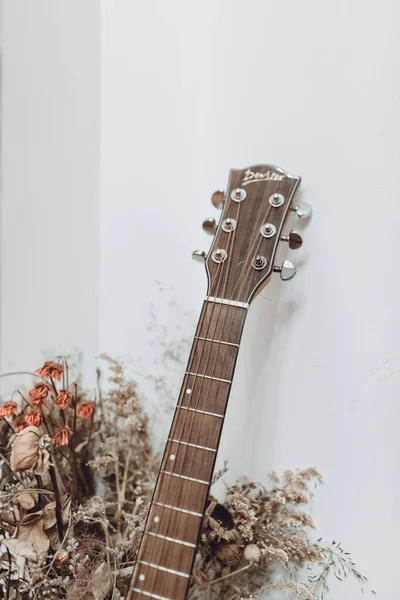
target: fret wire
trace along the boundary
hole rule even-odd
[[[187,547],[196,548],[196,544],[194,544],[177,539],[167,536],[153,532],[147,531],[143,532],[148,535],[156,537],[170,542],[182,545]]]
[[[160,570],[165,572],[183,577],[188,578],[190,577],[190,574],[185,573],[171,569],[162,566],[147,562],[148,561],[139,560],[138,563],[142,564],[149,567]]]
[[[154,501],[153,500],[152,504],[155,505],[180,512],[193,516],[196,516],[203,519],[204,515],[203,514],[174,506]]]
[[[235,347],[239,348],[240,346],[239,344],[225,341],[208,338],[205,337],[195,336],[195,339],[197,339],[201,341],[211,342],[221,344]]]
[[[208,486],[210,485],[210,481],[201,480],[199,479],[168,471],[164,470],[159,470],[164,474],[172,476],[186,480],[193,482],[204,484]]]
[[[227,383],[230,384],[233,382],[230,380],[219,378],[214,377],[203,374],[195,373],[188,371],[186,371],[186,374],[189,375],[197,377],[205,378],[206,379],[214,380]]]
[[[176,408],[181,410],[185,410],[207,415],[217,417],[224,419],[225,415],[224,414],[214,413],[207,411],[202,410],[189,407],[178,404]]]
[[[194,448],[212,452],[216,453],[214,452],[218,451],[215,449],[199,445],[194,444],[171,438],[168,438],[168,441],[175,443],[176,443],[189,446]]]
[[[153,598],[157,600],[170,600],[169,598],[155,594],[142,590],[138,588],[132,588],[132,591],[148,597]]]

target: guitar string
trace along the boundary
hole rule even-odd
[[[224,320],[220,337],[223,337],[223,333],[226,324],[229,311],[228,310],[229,306],[235,306],[234,301],[230,301],[226,306],[226,310]],[[213,339],[212,343],[218,343],[218,348],[215,359],[212,372],[212,376],[214,375],[215,369],[218,359],[219,352],[221,345],[220,341]],[[228,259],[227,263],[226,276],[224,287],[225,288],[227,284],[230,271],[232,264]],[[253,242],[252,246],[244,263],[242,273],[246,267],[247,260],[251,256],[252,252],[258,238]],[[205,340],[202,349],[201,355],[198,361],[198,368],[200,368],[203,353],[206,346]],[[201,391],[203,386],[203,382],[204,378],[202,378],[200,387],[197,398],[197,405],[199,400],[201,396]],[[219,314],[216,321],[214,331],[216,332],[217,327],[220,314],[224,305],[220,305]],[[247,280],[248,274],[252,275],[250,269],[242,284],[242,290],[244,290]],[[208,326],[208,330],[212,323],[212,318],[214,309],[215,301],[212,307],[212,311],[210,316],[210,320]],[[186,458],[187,446],[185,446],[185,452],[182,461],[182,465],[183,467]],[[188,441],[190,440],[191,435],[195,419],[193,418],[191,429],[189,434]],[[206,403],[210,396],[211,384],[212,380],[210,380],[208,397],[206,395]],[[205,373],[211,356],[211,351],[207,358],[207,362],[205,368]],[[270,206],[266,215],[262,220],[260,227],[268,215],[271,209]],[[197,344],[193,348],[193,358],[191,362],[194,363],[195,352]],[[230,331],[230,335],[233,329],[234,316],[232,314],[232,321]],[[224,366],[225,358],[226,354],[224,354],[223,361],[221,367],[221,372]],[[192,453],[191,469],[193,466],[194,456],[195,452]],[[202,322],[204,321],[206,314],[207,310],[207,306],[206,304],[204,314]],[[237,353],[233,358],[233,366],[237,357]],[[198,328],[201,332],[202,323],[199,323]],[[201,427],[199,427],[198,432],[197,438],[199,438]],[[236,284],[232,294],[234,296],[237,284]],[[186,418],[185,418],[182,430],[185,428],[185,424]],[[216,282],[216,287],[218,287],[218,276]],[[217,382],[217,392],[219,386],[220,382]],[[235,232],[235,230],[232,237],[232,244]],[[204,336],[207,338],[209,337],[208,333]],[[204,406],[202,410],[206,410],[206,406]],[[196,373],[194,377],[195,377],[200,373]],[[221,296],[224,297],[224,291]],[[204,415],[202,415],[202,420],[204,419]],[[228,238],[228,246],[230,240]],[[167,522],[167,530],[169,524]],[[237,207],[240,208],[240,203]],[[260,240],[259,247],[262,241]],[[241,328],[243,331],[243,324]],[[188,370],[192,370],[190,367]],[[188,407],[190,404],[189,400]],[[220,271],[222,274],[222,269]],[[239,278],[238,283],[239,283],[240,279]],[[189,379],[189,376],[186,378]],[[170,471],[173,472],[173,469]],[[226,404],[225,407],[226,410]]]
[[[180,397],[176,406],[171,428],[171,435],[174,427],[176,430],[176,422],[182,413],[182,412],[178,405],[182,403]],[[196,329],[196,333],[201,330],[207,315],[207,301],[204,301],[202,317]],[[193,364],[195,352],[198,342],[196,339],[192,349],[192,356],[190,357],[187,370],[190,371]],[[171,447],[171,442],[168,441],[161,464],[161,468],[162,470]],[[181,432],[177,437],[173,436],[176,439],[181,439],[182,433],[185,428],[187,418],[190,411],[185,411]],[[225,263],[219,263],[216,280],[216,285],[223,274],[223,267]],[[212,302],[212,310],[205,337],[208,337],[208,332],[211,324],[216,302]],[[168,497],[173,477],[170,476],[165,489],[166,498]],[[186,373],[185,375],[181,393],[183,395],[186,388],[189,377]],[[165,535],[168,535],[172,515],[170,514],[167,518]],[[156,569],[151,587],[153,590],[156,583],[157,577],[160,574]],[[165,540],[160,540],[160,548],[159,557],[161,557],[164,548]],[[155,533],[157,533],[161,526],[161,518],[158,522]],[[157,480],[155,490],[157,490],[159,481]],[[159,479],[161,480],[162,473],[159,473]],[[228,240],[228,245],[230,244],[231,236]],[[146,523],[145,532],[147,529],[148,522]],[[221,303],[218,308],[221,310]],[[170,472],[173,472],[174,465]],[[238,204],[238,213],[240,208]],[[134,585],[134,579],[131,585]],[[158,564],[157,560],[154,564]],[[165,576],[163,580],[165,583]],[[163,515],[165,512],[163,509]]]
[[[220,340],[213,339],[210,343],[212,348],[216,342],[218,345],[212,370],[211,377],[215,375],[215,370],[219,355],[221,344],[227,321],[230,307],[235,307],[235,293],[240,281],[242,283],[241,288],[238,293],[238,300],[247,285],[247,279],[253,274],[250,268],[243,281],[239,278],[233,289],[231,299],[225,307],[225,313],[221,330],[219,334]],[[246,264],[254,252],[254,247],[256,246],[258,237],[254,239],[243,265],[242,274],[246,268]],[[205,397],[205,403],[201,410],[207,410],[208,401],[211,395],[212,378],[209,382],[208,392]],[[232,314],[231,323],[228,336],[225,341],[231,340],[235,319],[234,313]],[[198,444],[203,422],[204,422],[204,415],[202,415],[200,424],[198,426],[195,444]],[[188,473],[192,473],[195,457],[195,451],[193,451]],[[233,265],[233,259],[227,270],[226,279],[224,291],[228,283],[230,271]],[[204,378],[202,378],[199,391],[197,397],[197,407],[201,396]],[[269,206],[267,212],[263,217],[260,226],[265,222],[272,208],[273,207]],[[225,358],[228,354],[224,352],[221,367],[221,379],[223,375],[223,368],[225,364]],[[193,418],[191,429],[188,436],[188,441],[192,441],[191,437],[194,425],[195,419]],[[204,369],[205,375],[207,372],[208,362],[211,357],[211,349]],[[237,358],[238,348],[236,354],[233,358],[231,368],[232,371]],[[216,388],[215,396],[217,396],[221,382],[217,381]],[[201,360],[200,358],[197,364],[197,370],[200,370]],[[257,253],[263,240],[259,238]],[[214,336],[217,330],[218,319],[214,328]],[[240,337],[243,330],[244,321],[241,325]],[[227,405],[227,401],[225,405],[223,412],[225,416]],[[225,291],[217,296],[224,298]],[[257,222],[261,212],[261,208],[256,217]],[[183,467],[186,456],[183,457],[182,465]],[[212,480],[212,474],[211,476],[210,485]],[[180,554],[183,554],[181,548]],[[204,341],[204,346],[207,344]]]
[[[247,282],[247,277],[253,273],[249,269],[248,273],[243,281],[239,278],[236,284],[232,293],[232,296],[234,296],[239,283],[242,282],[242,289],[240,290],[239,297],[242,291],[245,287]],[[243,264],[242,273],[246,269],[246,265],[254,250],[258,238],[255,238],[253,243]],[[220,335],[223,337],[223,332],[225,328],[226,322],[228,316],[229,310],[228,311],[229,306],[234,306],[234,300],[232,297],[232,301],[227,304],[226,309],[222,331]],[[265,220],[268,216],[271,209],[270,206],[266,214],[263,218],[261,222],[260,227]],[[217,355],[215,360],[213,370],[215,369],[215,365],[218,359],[218,355],[221,345],[219,342]],[[188,440],[192,439],[191,438],[191,434],[193,429],[195,419],[193,419],[191,429],[189,433]],[[200,388],[197,398],[197,403],[196,407],[198,406],[198,402],[201,397],[201,390]],[[224,290],[227,284],[229,273],[228,268],[227,270],[226,281],[224,286]],[[204,371],[206,372],[208,364],[208,361],[211,355],[211,352],[208,357],[206,366]],[[214,332],[216,332],[219,316],[215,325]],[[231,332],[233,328],[233,323],[234,319],[232,314]],[[191,463],[193,468],[194,454],[192,452],[192,459]],[[201,429],[201,425],[199,425],[198,432],[198,437],[200,433]],[[201,358],[200,357],[198,364],[199,369],[201,362]],[[261,209],[256,217],[256,221],[257,220],[261,211]],[[263,240],[259,240],[259,247],[262,241]],[[206,402],[210,395],[206,396]],[[200,418],[204,421],[204,415]],[[201,389],[203,382],[203,378],[201,382]],[[181,493],[177,495],[181,497],[182,489]],[[221,296],[224,297],[224,291]],[[184,464],[185,456],[182,464]],[[224,414],[226,409],[226,403],[225,407]],[[235,356],[234,361],[237,360]],[[211,384],[208,389],[210,390]],[[205,337],[209,337],[207,334]],[[216,343],[214,341],[210,343]],[[217,385],[219,386],[219,381]],[[202,408],[205,410],[205,407]],[[221,308],[220,311],[221,314]]]
[[[203,318],[201,323],[196,330],[196,334],[201,332],[204,321],[208,318],[210,319],[206,325],[207,328],[204,337],[208,338],[213,319],[214,313],[218,311],[218,315],[215,319],[218,321],[223,305],[214,301],[212,304],[205,299],[203,309]],[[195,388],[195,384],[199,374],[193,367],[199,340],[197,339],[195,344],[193,344],[192,353],[187,370],[191,373],[194,369],[193,381],[190,385],[193,391]],[[218,276],[214,285],[218,285],[223,276],[225,270],[226,271],[225,282],[223,286],[225,289],[228,278],[228,269],[223,269],[224,266],[228,267],[231,258],[228,252],[228,261],[218,264]],[[186,428],[186,423],[189,418],[190,410],[184,410],[182,426],[180,428],[180,433],[174,434],[172,438],[182,442],[182,436]],[[182,396],[179,400],[179,404],[182,404],[182,399],[189,385],[190,376],[186,374],[182,390]],[[189,446],[184,445],[183,449],[179,448],[179,442],[176,452],[177,457],[179,449],[183,452],[182,463],[183,467]],[[175,497],[171,502],[174,506],[180,506],[181,495],[178,491],[178,498]],[[234,242],[234,235],[228,237],[227,253]],[[182,474],[181,468],[179,473],[174,469],[178,462],[173,461],[172,468],[168,470],[172,473]],[[167,536],[171,525],[171,516],[166,523],[166,534]],[[205,345],[202,346],[199,360],[201,363],[205,349]],[[238,222],[240,212],[240,203],[238,207],[235,217]],[[192,421],[192,427],[197,414],[193,412]],[[181,420],[182,409],[176,409],[179,410],[178,416]],[[179,558],[181,558],[182,547],[179,551]],[[164,577],[163,582],[163,589],[165,586],[166,580]],[[209,305],[211,304],[211,313],[209,316]],[[187,405],[189,408],[191,401],[191,396]],[[158,556],[162,557],[162,547]],[[204,377],[200,379],[202,385]],[[169,441],[169,448],[173,444]],[[187,440],[190,441],[190,432]],[[170,485],[168,485],[167,495],[168,493]],[[178,429],[176,425],[174,431]],[[171,481],[174,476],[170,476]],[[161,594],[165,591],[162,589]],[[163,464],[165,465],[163,458]],[[176,486],[176,489],[180,486]]]
[[[209,306],[211,303],[211,314],[209,317],[208,327],[204,337],[212,341],[208,342],[212,345],[216,342],[215,337],[217,330],[217,326],[220,320],[221,313],[229,308],[225,304],[219,303],[219,310],[214,322],[213,319],[215,302],[206,301],[205,311],[209,312]],[[233,267],[233,251],[232,256],[229,254],[230,246],[234,247],[234,240],[237,229],[236,228],[228,239],[227,249],[228,255],[228,260],[226,261],[225,280],[222,286],[222,293],[216,292],[221,282],[215,281],[215,288],[214,297],[218,297],[225,298],[225,293],[229,280],[230,269]],[[194,406],[194,410],[198,409],[205,378],[201,376],[198,391],[194,384],[199,372],[203,356],[206,352],[207,343],[204,339],[203,344],[194,374],[193,385],[189,384],[196,392],[196,401]],[[194,412],[186,441],[192,443],[192,434],[196,422],[200,419],[196,444],[199,440],[200,431],[205,418],[204,414],[198,415]],[[182,452],[181,467],[181,474],[184,467],[189,446],[185,446]],[[182,499],[182,495],[184,491],[182,487],[178,492],[173,502],[179,506]],[[207,374],[207,369],[209,361],[211,357],[211,348],[206,360],[204,368],[204,374]],[[190,473],[192,468],[195,455],[197,448],[193,448],[192,453],[191,467],[188,472]],[[237,224],[239,221],[240,208],[241,204],[239,202],[236,217]],[[192,401],[193,397],[191,393],[187,406],[193,408]],[[185,423],[178,438],[182,440],[182,435],[185,429]],[[208,332],[214,325],[214,333]],[[182,557],[182,549],[180,549],[179,556]],[[205,405],[199,410],[206,410]],[[213,380],[209,380],[210,387]]]
[[[155,487],[153,497],[151,501],[148,517],[145,527],[145,532],[148,530],[150,521],[150,513],[153,506],[160,482],[163,475],[161,471],[168,455],[171,451],[171,444],[170,439],[168,439],[165,449]],[[175,409],[171,425],[169,438],[175,438],[173,431],[176,427],[176,423],[182,412],[179,407],[186,385],[189,376],[185,373],[181,391],[178,399],[178,403]],[[166,480],[164,476],[164,489],[166,498],[168,498],[173,477]],[[146,581],[148,581],[148,572],[154,571],[154,575],[151,587],[152,591],[156,583],[157,576],[161,574],[156,570],[149,570],[149,567],[146,567]],[[205,320],[206,311],[203,307],[201,318],[197,326],[196,331],[201,328]],[[139,574],[140,565],[138,564],[138,568],[132,579],[131,587],[135,586],[136,579]],[[170,522],[173,511],[167,518],[166,529],[164,535],[168,535]],[[162,524],[161,516],[156,527],[151,528],[153,532],[158,533]],[[162,556],[164,544],[164,540],[160,539],[160,542],[156,548],[160,548],[159,556]],[[140,555],[142,555],[145,549],[148,540],[144,540]],[[187,370],[192,370],[189,366],[193,361],[193,356],[189,358]],[[223,271],[218,264],[217,280]],[[183,429],[185,426],[185,422],[189,411],[185,411],[185,420],[183,424]],[[194,356],[195,343],[193,344],[192,352]],[[158,559],[153,562],[158,565]],[[165,515],[165,508],[161,512]],[[141,556],[138,556],[138,562]]]
[[[229,306],[235,306],[233,297],[231,302],[228,302],[225,313],[224,320],[220,337],[224,337],[223,334],[228,316],[229,312]],[[257,237],[251,247],[243,265],[242,272],[245,270],[248,260],[254,251],[254,247],[257,242]],[[214,374],[220,348],[221,344],[213,338],[213,342],[209,342],[212,343],[218,342],[218,349],[214,363],[212,376]],[[245,278],[242,282],[242,289],[239,294],[240,296],[246,285],[248,276],[252,274],[251,270],[249,270]],[[232,263],[228,263],[228,265],[224,290],[228,282],[229,274]],[[188,438],[188,441],[191,441],[191,436],[193,429],[195,418],[193,418]],[[203,377],[202,379],[200,388],[198,394],[196,407],[198,406],[198,402],[201,397],[201,391],[203,384]],[[271,209],[270,206],[266,214],[261,222],[260,227],[268,216]],[[219,318],[222,308],[220,308],[219,314],[213,331],[216,332]],[[232,295],[234,298],[236,289],[240,281],[240,277],[233,290]],[[207,362],[204,371],[206,373],[209,360],[211,356],[211,351],[207,358]],[[232,320],[230,330],[230,335],[232,332],[234,320],[234,315],[232,315]],[[193,465],[195,453],[192,451],[191,469]],[[198,429],[197,442],[199,437],[201,429],[201,425],[199,425]],[[182,467],[186,458],[186,447],[185,450],[184,457],[182,461]],[[201,356],[198,362],[198,369],[200,368],[201,362]],[[237,354],[233,359],[232,368],[236,360]],[[221,371],[224,364],[226,355],[224,355]],[[223,299],[226,293],[223,291],[222,295],[219,294]],[[207,344],[204,341],[202,352]],[[210,392],[206,398],[206,404],[210,394]],[[162,585],[165,587],[165,577]],[[211,388],[211,381],[210,379],[209,392]],[[262,241],[260,238],[259,243],[259,248]],[[206,410],[206,406],[203,406],[202,410]],[[219,381],[217,384],[217,391],[219,386]],[[200,419],[204,420],[204,414]],[[210,326],[213,318],[211,316]],[[206,334],[206,338],[211,337]],[[182,489],[181,493],[177,495],[181,497]],[[226,410],[226,403],[225,407],[224,414]],[[243,324],[241,328],[243,330]],[[181,551],[182,554],[183,547]]]

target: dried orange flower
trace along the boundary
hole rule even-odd
[[[63,368],[62,364],[52,361],[46,361],[43,366],[35,371],[39,376],[43,378],[47,378],[51,377],[59,381],[61,378],[63,372]]]
[[[45,383],[41,382],[34,385],[33,389],[29,390],[29,397],[32,405],[36,407],[40,407],[44,405],[48,395],[50,391],[50,387]]]
[[[68,445],[69,439],[69,438],[72,433],[71,429],[67,426],[63,426],[65,427],[60,428],[55,435],[51,438],[51,442],[57,447]]]
[[[56,553],[55,558],[57,565],[61,565],[65,564],[68,560],[69,556],[68,552],[65,550],[61,550]]]
[[[0,407],[0,418],[11,418],[9,417],[14,416],[18,415],[18,407],[16,402],[12,401],[7,401],[4,405]]]
[[[65,409],[65,408],[69,402],[72,396],[71,392],[69,390],[65,389],[61,389],[58,394],[54,399],[55,404],[57,404],[61,410]]]
[[[25,416],[25,421],[28,426],[32,426],[39,427],[41,423],[41,416],[39,412],[33,411],[28,413]]]
[[[92,419],[94,411],[95,405],[93,402],[85,402],[80,405],[77,410],[77,414],[83,418],[90,419],[88,420]]]

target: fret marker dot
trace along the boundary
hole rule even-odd
[[[170,458],[171,462],[172,461],[175,459],[175,455],[173,454],[171,454],[169,458]]]
[[[160,519],[157,515],[155,518],[154,516],[154,522],[157,523],[161,520]]]
[[[186,394],[190,395],[192,391],[189,387],[186,391]]]
[[[139,577],[139,579],[140,581],[144,581],[145,579],[145,575],[141,574]]]

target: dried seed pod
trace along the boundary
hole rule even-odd
[[[244,557],[247,561],[252,562],[258,562],[261,556],[261,552],[257,545],[253,544],[250,544],[245,547],[244,552]]]

